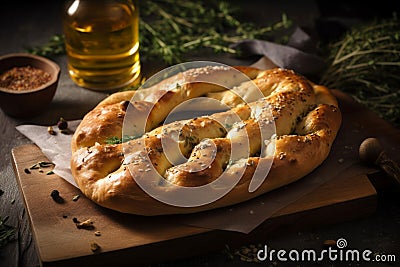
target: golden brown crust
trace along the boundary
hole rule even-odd
[[[203,76],[205,83],[192,83],[179,88],[168,89],[168,83],[175,83],[181,78],[179,74],[155,86],[152,94],[139,101],[129,102],[135,92],[124,92],[111,95],[85,116],[74,135],[71,146],[73,153],[71,160],[71,169],[76,182],[83,193],[99,205],[122,212],[144,215],[153,215],[196,212],[239,203],[295,181],[305,176],[321,164],[328,155],[341,123],[341,115],[336,99],[326,87],[314,84],[292,71],[278,68],[264,71],[247,67],[235,67],[246,74],[260,89],[264,96],[253,99],[254,95],[248,94],[249,88],[246,81],[239,79],[231,72],[224,68],[208,69],[195,74]],[[188,187],[202,186],[214,181],[224,172],[233,180],[241,168],[240,180],[232,190],[223,197],[206,205],[186,208],[165,204],[155,199],[142,190],[136,181],[148,181],[158,174],[164,179],[176,185]],[[183,101],[199,96],[208,96],[219,100],[233,109],[198,118],[181,121],[158,127],[173,108]],[[123,119],[129,106],[141,115],[150,112],[145,127],[146,134],[125,144],[108,145],[105,140],[113,135],[121,139]],[[216,79],[232,81],[232,85],[243,98],[232,92],[206,82]],[[254,173],[268,171],[268,176],[254,192],[249,192]],[[276,134],[265,138],[260,131],[260,125],[275,123]],[[232,161],[233,144],[241,144],[248,141],[248,149],[238,149]],[[155,189],[161,193],[176,190],[165,185],[161,182]],[[235,116],[243,121],[230,126],[222,125]],[[178,150],[188,159],[184,162],[175,155]],[[260,111],[267,106],[271,109],[269,115]],[[160,98],[156,103],[152,103],[152,97]],[[168,145],[167,150],[163,144],[164,140]]]

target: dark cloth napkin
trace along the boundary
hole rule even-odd
[[[235,43],[231,47],[240,51],[242,56],[253,56],[255,55],[264,56],[270,59],[276,66],[283,68],[291,69],[311,79],[315,79],[320,76],[326,67],[326,62],[316,55],[316,48],[315,41],[311,38],[312,37],[299,27],[296,27],[290,37],[288,43],[284,45],[268,41],[255,39],[251,40],[245,40]]]

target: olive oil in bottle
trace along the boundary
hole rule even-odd
[[[138,6],[136,1],[126,0],[76,0],[68,2],[64,15],[63,22],[69,74],[73,81],[79,86],[90,89],[100,91],[115,91],[121,88],[133,85],[138,82],[140,73],[139,46],[139,31],[138,27],[139,21]]]

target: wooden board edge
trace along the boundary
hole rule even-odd
[[[19,168],[17,160],[15,155],[17,150],[22,148],[22,147],[26,148],[31,147],[37,147],[37,145],[35,144],[28,144],[16,147],[15,147],[11,149],[12,163],[13,168],[15,176],[15,178],[17,182],[19,190],[19,193],[24,205],[25,213],[27,216],[29,224],[30,229],[32,233],[32,237],[35,245],[35,247],[39,260],[41,260],[40,254],[40,248],[37,246],[38,242],[36,234],[33,227],[34,223],[33,223],[31,214],[30,213],[29,205],[26,200],[25,196],[23,192],[23,186],[20,179],[21,175],[21,172]]]
[[[279,236],[296,233],[298,231],[313,230],[311,229],[365,218],[371,215],[375,212],[377,204],[377,197],[375,195],[344,203],[340,203],[325,207],[269,219],[254,230],[248,234],[229,231],[216,230],[172,240],[165,241],[130,249],[121,250],[110,253],[103,253],[96,255],[96,262],[95,266],[111,266],[115,265],[122,266],[144,266],[191,257],[198,256],[207,253],[215,253],[224,249],[227,245],[231,248],[237,248],[250,243],[252,244],[266,242],[269,238],[273,238]],[[48,267],[62,267],[78,265],[87,266],[93,266],[93,257],[87,256],[55,262],[43,262],[43,266]],[[370,208],[363,209],[361,213],[355,213],[350,211],[361,206],[366,206]],[[339,212],[346,215],[339,217],[333,215]],[[182,242],[193,245],[190,246],[181,246]],[[175,253],[171,253],[171,247],[176,248]],[[294,224],[288,224],[288,222],[298,222]],[[129,262],[134,258],[136,262]],[[297,223],[299,222],[308,222],[306,223]]]

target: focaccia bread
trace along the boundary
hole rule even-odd
[[[298,180],[319,166],[327,157],[341,124],[341,114],[336,100],[327,87],[314,84],[304,77],[291,70],[277,68],[269,70],[262,70],[250,67],[240,67],[230,68],[210,66],[179,73],[154,85],[149,89],[151,94],[140,100],[131,100],[137,92],[131,91],[115,93],[106,98],[84,117],[73,136],[71,166],[72,174],[81,191],[90,199],[101,206],[122,212],[149,216],[166,214],[189,213],[227,206],[245,201]],[[218,180],[222,175],[229,181],[239,181],[220,198],[201,205],[171,205],[157,199],[158,195],[168,194],[173,197],[179,187],[192,188],[206,186]],[[207,97],[216,99],[231,109],[204,116],[163,124],[169,113],[182,102],[198,97]],[[144,127],[145,133],[118,144],[108,144],[111,137],[123,140],[123,125],[146,115]],[[256,172],[265,173],[257,185],[251,184]],[[251,85],[256,85],[262,95],[255,100]],[[273,126],[275,132],[262,133],[262,125]],[[206,188],[210,194],[224,186],[220,184]],[[141,183],[151,186],[153,194],[148,194]],[[237,69],[251,80],[245,81],[237,75]],[[167,151],[165,144],[169,144],[180,151]],[[133,111],[136,115],[124,121],[128,111]],[[174,159],[174,155],[181,153],[185,161]],[[231,124],[232,117],[241,119]],[[241,145],[247,142],[246,149],[242,149]]]

